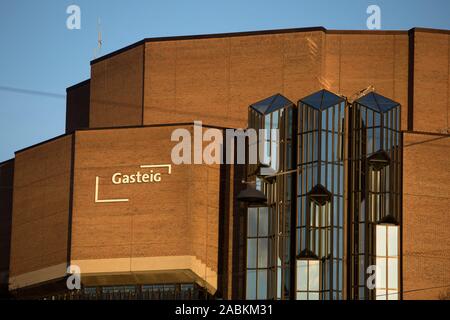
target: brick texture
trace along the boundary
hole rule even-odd
[[[450,179],[450,136],[404,133],[403,206],[403,285],[405,299],[438,299],[445,294],[450,284],[450,234],[448,230],[450,223],[449,211],[450,205],[450,187],[448,183]]]
[[[10,274],[12,277],[67,262],[67,250],[69,211],[70,187],[71,155],[72,135],[63,137],[16,154],[15,163],[13,203],[12,233],[11,244]]]

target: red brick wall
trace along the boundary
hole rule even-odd
[[[450,206],[450,136],[404,133],[403,205],[403,286],[405,299],[437,299],[447,290],[450,283],[450,234],[449,230],[450,220],[449,210]]]

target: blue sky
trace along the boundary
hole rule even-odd
[[[103,36],[103,46],[101,54],[106,54],[147,37],[185,35],[302,27],[323,26],[329,29],[366,29],[367,7],[373,3],[381,8],[382,30],[408,29],[418,27],[450,29],[450,0],[340,0],[285,0],[246,0],[197,0],[186,1],[180,0],[74,0],[70,1],[62,0],[0,0],[0,162],[12,158],[15,151],[64,133],[65,123],[65,88],[89,78],[91,62],[97,42],[97,18],[101,20]],[[76,3],[81,9],[81,30],[67,30],[66,25],[66,7]],[[30,94],[8,88],[36,91],[43,94]]]

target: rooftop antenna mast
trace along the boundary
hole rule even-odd
[[[97,23],[97,29],[98,37],[97,44],[97,48],[94,49],[94,59],[95,59],[99,56],[100,56],[102,45],[102,38],[101,23],[100,18],[98,18]]]
[[[348,100],[349,103],[352,103],[363,96],[374,91],[375,91],[375,87],[373,85],[369,85],[367,88],[363,89],[349,97]]]

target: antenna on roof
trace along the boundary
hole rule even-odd
[[[95,59],[100,55],[102,46],[102,40],[101,23],[100,18],[98,18],[97,23],[97,29],[98,37],[97,44],[97,48],[94,49],[94,59]]]
[[[369,85],[367,88],[363,89],[349,97],[348,100],[349,103],[352,103],[361,97],[371,92],[375,91],[375,87],[373,85]]]

